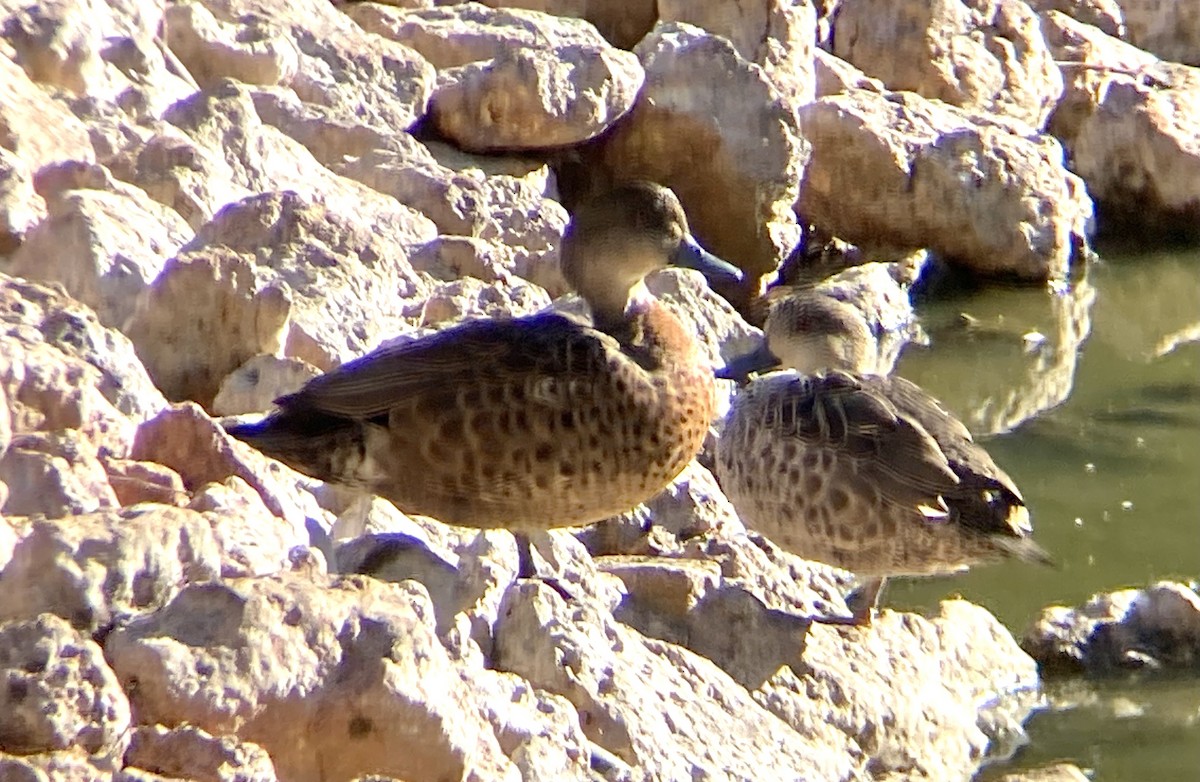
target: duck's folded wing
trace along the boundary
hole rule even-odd
[[[431,399],[461,384],[464,375],[489,377],[498,384],[524,378],[552,377],[567,379],[586,376],[604,364],[608,337],[576,320],[550,312],[522,318],[472,321],[412,342],[382,348],[316,378],[299,391],[275,400],[280,407],[297,412],[308,410],[344,417],[365,419],[387,413],[398,402],[419,395]]]

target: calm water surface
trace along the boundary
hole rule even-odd
[[[1037,538],[1062,564],[1057,571],[1014,563],[981,568],[962,576],[892,583],[885,598],[892,608],[931,609],[941,599],[955,593],[987,606],[1018,635],[1045,604],[1078,604],[1094,593],[1169,578],[1200,579],[1200,250],[1135,256],[1111,251],[1069,292],[1058,297],[1039,290],[989,290],[940,299],[920,310],[932,346],[908,349],[897,371],[932,392],[982,436],[996,460],[1015,478],[1031,508]],[[1094,771],[1097,782],[1144,779],[1171,782],[1200,781],[1200,676],[1121,677],[1098,682],[1079,679],[1049,683],[1050,708],[1033,716],[1028,725],[1032,741],[1005,771],[1065,758]]]

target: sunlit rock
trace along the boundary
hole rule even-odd
[[[277,779],[271,759],[261,747],[232,736],[213,736],[198,728],[191,726],[168,728],[161,725],[140,726],[131,734],[124,759],[126,766],[122,773],[141,770],[170,778],[211,779],[215,780],[242,779],[257,782],[273,782]]]
[[[1153,53],[1163,59],[1182,63],[1193,66],[1200,66],[1200,20],[1194,12],[1194,7],[1186,0],[1119,0],[1126,28],[1123,38],[1133,45]]]

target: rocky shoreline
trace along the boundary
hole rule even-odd
[[[880,367],[890,367],[904,341],[919,336],[907,291],[931,259],[970,275],[1061,287],[1085,265],[1093,231],[1195,236],[1200,197],[1200,19],[1178,2],[1042,0],[932,4],[899,0],[741,0],[452,4],[250,0],[2,3],[0,7],[0,668],[0,779],[202,780],[961,779],[1018,745],[1043,672],[1195,666],[1200,648],[1200,602],[1193,585],[1169,584],[1097,598],[1077,611],[1049,608],[1020,642],[983,608],[951,599],[929,617],[886,610],[870,628],[811,625],[804,616],[844,612],[848,574],[787,555],[743,526],[700,458],[654,501],[592,528],[549,532],[537,545],[570,596],[519,578],[513,535],[454,528],[375,502],[365,519],[346,513],[348,499],[227,437],[216,417],[264,411],[276,396],[390,339],[409,339],[466,319],[573,306],[556,260],[569,209],[581,193],[626,177],[657,179],[676,190],[702,243],[748,272],[746,287],[713,294],[693,272],[662,272],[649,285],[698,335],[714,364],[761,341],[754,296],[774,279],[815,273],[819,245],[831,249],[839,295],[861,302],[882,334]],[[1056,298],[1063,326],[1028,371],[1052,374],[1073,363],[1090,294],[1083,284]],[[1003,431],[1057,403],[1069,389],[1047,384],[1038,399],[1019,398],[968,421],[976,431]]]

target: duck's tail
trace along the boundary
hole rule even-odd
[[[362,462],[364,447],[362,425],[359,421],[308,411],[295,411],[281,409],[257,421],[223,424],[225,431],[230,435],[303,474],[328,482],[347,485],[357,484],[354,467]]]

